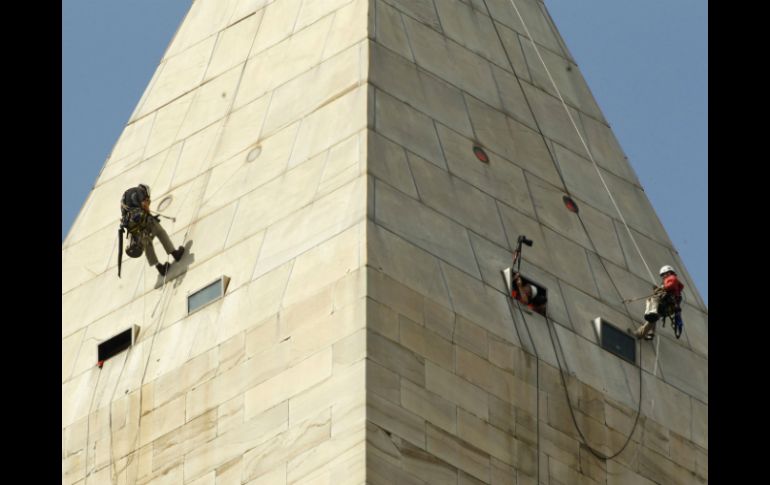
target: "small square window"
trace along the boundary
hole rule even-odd
[[[625,331],[623,331],[614,325],[598,316],[593,321],[599,342],[604,349],[633,364],[636,365],[636,339]]]
[[[530,309],[544,316],[546,315],[547,299],[547,289],[542,284],[538,283],[533,280],[522,275],[521,278],[523,284],[531,286],[531,290],[533,298],[525,305]],[[520,295],[518,289],[514,283],[515,273],[512,268],[505,268],[502,272],[509,296],[521,302],[522,300],[522,295]]]
[[[230,278],[226,276],[221,276],[213,282],[194,292],[188,295],[187,302],[187,313],[189,314],[223,297],[226,291]]]

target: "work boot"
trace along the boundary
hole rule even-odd
[[[164,262],[166,263],[159,263],[155,266],[161,276],[165,276],[167,272],[170,265],[168,262]]]
[[[645,313],[644,317],[647,322],[655,323],[659,318],[659,316],[657,312],[647,312],[649,313]]]
[[[180,246],[179,248],[171,252],[171,254],[176,262],[180,261],[185,251],[185,250],[184,246]]]

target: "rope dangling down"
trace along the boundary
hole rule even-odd
[[[639,394],[638,407],[633,426],[624,443],[618,451],[610,455],[606,455],[592,447],[588,442],[578,424],[577,421],[559,357],[551,332],[551,322],[547,315],[545,317],[550,339],[559,370],[560,377],[568,404],[568,408],[574,425],[585,447],[597,458],[604,461],[613,459],[622,453],[625,449],[630,441],[636,429],[641,412],[642,394],[642,369],[640,364],[639,369]],[[540,452],[539,415],[539,354],[533,340],[530,329],[523,311],[521,307],[521,303],[517,301],[517,307],[519,311],[533,349],[535,357],[538,361],[536,369],[536,376],[537,410],[536,414],[537,430],[538,474],[538,483],[539,481],[539,456]],[[512,297],[506,296],[512,319],[513,319],[511,304]],[[564,353],[557,335],[557,340],[559,343],[559,348],[564,356]],[[642,353],[640,347],[640,363],[642,358]]]
[[[163,288],[150,316],[158,322],[150,340],[149,348],[146,353],[147,356],[144,363],[141,380],[138,386],[140,407],[143,401],[142,394],[152,352],[157,335],[160,333],[164,318],[171,300],[171,295],[166,284],[169,272],[163,275]],[[203,159],[208,161],[208,166],[205,172],[205,178],[200,191],[196,204],[196,208],[183,237],[182,244],[184,246],[192,228],[196,225],[196,220],[204,203],[205,192],[211,177],[211,166],[213,159],[213,151],[221,138],[225,123],[223,121],[218,128],[215,138],[215,142],[211,144]],[[233,110],[235,100],[238,89],[243,78],[243,74],[244,70],[242,69],[241,74],[229,105],[225,118],[229,116]],[[111,397],[110,403],[114,400],[115,391],[120,382],[126,364],[128,360],[128,353],[125,359]],[[190,187],[186,192],[180,206],[184,206],[185,202],[195,186],[194,182],[190,182]],[[134,439],[134,447],[140,437],[142,421],[141,415],[138,424],[136,436]],[[115,460],[111,457],[111,466],[116,467],[112,470],[113,481],[117,480],[117,472]],[[155,179],[157,180],[166,162],[165,158]],[[110,405],[110,430],[112,427],[112,406]],[[112,455],[113,449],[111,441],[112,437],[110,432],[110,454]],[[155,319],[155,313],[160,305],[161,310],[160,313]],[[187,118],[190,108],[189,106],[183,120]],[[183,122],[177,130],[178,134]],[[144,320],[145,310],[143,313],[143,324]],[[165,297],[165,303],[161,303]]]
[[[515,0],[509,0],[519,19],[540,61],[543,66],[552,85],[556,93],[564,108],[566,113],[599,177],[601,182],[622,222],[628,233],[630,238],[646,269],[653,285],[656,284],[655,278],[640,249],[618,205],[610,191],[602,174],[589,148],[575,122],[560,91],[553,78],[529,30],[514,1]]]
[[[537,453],[537,470],[538,485],[540,482],[540,425],[539,412],[540,408],[539,389],[539,362],[540,360],[538,352],[526,321],[524,320],[525,327],[533,350],[536,361],[536,420]],[[511,304],[512,298],[507,294],[506,299],[511,317],[511,319],[514,324],[514,328],[518,334]],[[507,287],[504,275],[503,280],[504,287]],[[522,345],[522,350],[526,351]],[[521,258],[519,258],[519,263],[520,265]],[[519,309],[521,312],[521,308],[519,305]]]
[[[640,357],[639,374],[639,398],[637,411],[633,426],[621,448],[616,453],[609,455],[605,455],[592,447],[589,443],[579,427],[576,419],[568,389],[559,357],[553,342],[553,337],[551,333],[551,326],[556,324],[551,323],[550,319],[546,315],[546,323],[548,328],[549,338],[551,341],[557,361],[563,386],[568,403],[569,411],[575,427],[583,442],[586,447],[593,455],[601,460],[608,460],[613,459],[622,453],[630,442],[638,423],[641,414],[642,396],[642,368],[641,364],[642,354],[642,347],[640,344],[639,359]],[[557,334],[556,339],[562,355],[565,355]],[[555,327],[553,332],[556,333]]]
[[[544,60],[536,43],[514,0],[509,0],[531,43],[564,109],[602,184],[629,236],[638,254],[644,265],[653,286],[657,284],[652,272],[618,205],[607,184],[590,149],[577,126],[559,89],[555,82],[553,77]],[[633,430],[626,442],[619,452],[608,457],[598,452],[588,445],[580,429],[574,416],[568,391],[562,374],[562,379],[570,410],[575,426],[588,449],[596,456],[601,459],[610,459],[615,457],[625,448],[633,434]],[[641,411],[642,394],[641,390],[642,384],[641,380],[642,376],[641,358],[642,354],[640,343],[639,388],[639,404],[634,426],[635,431]],[[660,336],[658,336],[655,354],[655,359],[653,375],[657,375],[657,371],[659,359],[659,350]],[[599,260],[617,291],[617,287],[610,276],[600,256]],[[577,215],[587,235],[587,229],[579,214]],[[627,313],[631,316],[626,301],[622,301]],[[549,335],[553,344],[550,328],[550,321],[546,316],[546,320],[549,325]],[[566,184],[559,169],[559,175],[566,190]],[[655,403],[654,398],[651,402],[651,409],[654,409]],[[596,251],[596,247],[589,235],[589,240]],[[561,367],[559,363],[561,373]]]

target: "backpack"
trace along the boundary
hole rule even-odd
[[[129,240],[129,244],[125,251],[128,256],[134,258],[138,258],[142,256],[144,249],[142,242],[142,237],[147,230],[147,223],[149,215],[141,206],[142,202],[149,197],[148,188],[145,190],[145,186],[141,185],[125,191],[121,199],[121,220],[118,232],[118,275],[119,279],[121,275],[123,244],[123,239],[124,233]]]
[[[148,213],[141,207],[141,203],[147,196],[146,192],[139,187],[134,187],[125,191],[121,200],[121,227],[125,228],[130,234],[139,236],[146,228]]]
[[[147,197],[147,193],[140,187],[134,187],[125,191],[121,200],[121,232],[124,228],[128,233],[129,243],[125,253],[130,257],[135,258],[141,257],[144,249],[141,243],[141,238],[147,227],[148,213],[142,209],[141,202]]]

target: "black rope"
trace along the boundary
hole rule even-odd
[[[625,442],[619,451],[611,455],[605,455],[591,446],[579,426],[574,411],[558,353],[551,330],[551,319],[544,313],[549,336],[558,366],[560,377],[564,390],[573,423],[585,447],[597,458],[605,461],[616,457],[625,450],[635,431],[641,414],[642,396],[642,347],[640,342],[639,351],[639,395],[637,411],[633,426]],[[521,303],[517,299],[517,305],[537,359],[539,360],[539,354],[534,343],[525,315],[521,307]],[[537,367],[537,419],[538,471],[539,475],[539,456],[540,452],[539,437],[539,361]],[[619,291],[597,251],[597,255],[615,290]],[[582,220],[578,214],[579,220],[594,249],[596,248]],[[566,355],[557,334],[556,339],[562,355]],[[520,251],[517,256],[518,270],[522,259]],[[509,294],[506,300],[508,301],[509,309],[512,313],[510,300],[512,299]],[[631,317],[628,307],[624,304],[627,314]]]
[[[549,338],[553,348],[559,370],[561,380],[567,400],[570,413],[573,423],[579,435],[587,449],[596,457],[602,460],[607,460],[615,458],[624,451],[631,439],[636,429],[641,412],[642,398],[642,346],[640,342],[639,350],[639,393],[638,406],[634,424],[625,442],[619,451],[609,456],[605,455],[591,446],[588,442],[578,424],[574,411],[558,353],[555,346],[551,332],[551,319],[544,315],[548,329]],[[539,360],[539,354],[534,343],[527,321],[519,301],[517,299],[517,305],[534,351],[535,357]],[[539,473],[539,457],[540,451],[539,434],[539,361],[536,369],[537,373],[537,417],[538,423],[537,434],[538,456],[538,475]],[[599,259],[613,286],[618,291],[617,287],[609,274],[601,258],[596,252]],[[566,355],[564,352],[557,334],[556,338],[562,355]],[[506,299],[508,301],[509,309],[512,312],[510,300],[512,299],[509,294]],[[589,233],[578,214],[578,217],[587,235]],[[521,259],[521,255],[519,252],[517,260],[520,270]],[[588,236],[589,241],[595,249],[592,239]],[[626,311],[630,318],[630,312],[625,304]]]
[[[632,430],[622,448],[616,453],[608,457],[597,451],[589,445],[578,425],[574,413],[558,355],[553,340],[550,327],[550,319],[545,316],[551,342],[555,352],[562,382],[564,388],[573,422],[586,447],[598,458],[603,460],[612,459],[618,455],[624,450],[634,433],[641,413],[642,393],[642,361],[641,344],[640,342],[639,381],[639,401],[637,413]],[[611,283],[618,295],[620,295],[618,288],[611,276],[579,213],[576,214],[591,245]],[[551,149],[536,118],[534,120],[540,134],[543,138],[544,143],[554,163],[555,168],[564,188],[565,192],[571,197],[570,193],[555,155]],[[506,49],[499,31],[494,21],[494,19],[485,0],[483,3],[488,15],[492,20],[493,27],[512,70],[513,70],[513,64]],[[519,310],[528,333],[529,333],[529,328],[519,303]],[[633,323],[634,320],[626,304],[623,304],[627,314]],[[529,337],[535,351],[535,354],[539,361],[539,357],[530,333]],[[538,483],[539,481],[539,432],[538,433]],[[534,112],[528,101],[526,101],[531,112]],[[514,76],[519,84],[521,83],[514,72]],[[538,384],[538,402],[539,400],[539,382]],[[539,378],[539,362],[538,364],[538,380]],[[519,253],[519,266],[521,257]],[[559,340],[559,346],[561,350],[561,344]],[[539,431],[539,418],[538,420],[538,431]],[[509,294],[507,299],[512,298]]]
[[[544,314],[548,326],[549,334],[549,338],[554,348],[562,382],[564,388],[573,422],[583,442],[592,454],[598,458],[604,460],[611,459],[617,456],[624,450],[634,433],[641,413],[642,393],[642,386],[641,345],[640,343],[639,380],[639,401],[636,418],[632,430],[620,451],[608,457],[599,452],[589,445],[578,425],[574,413],[558,355],[555,348],[551,334],[550,323],[550,319]],[[612,278],[603,259],[600,254],[579,212],[576,212],[577,217],[590,244],[610,282],[618,295],[621,294],[616,284]],[[546,148],[554,163],[555,168],[566,193],[571,199],[572,197],[556,157],[544,136],[541,129],[540,133],[543,138]],[[632,322],[634,321],[626,303],[623,302],[624,309]],[[526,327],[529,332],[529,328],[519,304],[519,308]],[[519,254],[519,269],[521,262],[521,254]],[[557,336],[557,340],[561,350],[561,344]],[[562,350],[562,355],[565,355]]]
[[[540,482],[540,425],[539,412],[540,408],[539,403],[539,363],[540,359],[530,331],[525,319],[523,317],[523,312],[522,316],[534,353],[536,368],[536,435],[537,457],[537,473],[538,485]],[[516,327],[515,320],[511,303],[511,298],[509,294],[506,298],[514,328]],[[519,310],[521,313],[521,309],[519,305]],[[522,349],[526,351],[522,345]]]
[[[619,451],[609,456],[605,455],[591,446],[583,434],[576,419],[568,389],[558,354],[551,331],[551,323],[549,318],[545,316],[547,326],[550,340],[554,351],[562,383],[564,389],[568,404],[569,411],[575,427],[585,446],[593,455],[601,460],[609,460],[615,458],[624,451],[631,439],[635,431],[641,413],[642,395],[642,371],[641,362],[642,357],[641,344],[639,354],[640,361],[639,370],[639,394],[638,407],[634,424],[625,442]],[[563,356],[565,355],[557,333],[556,339]]]

